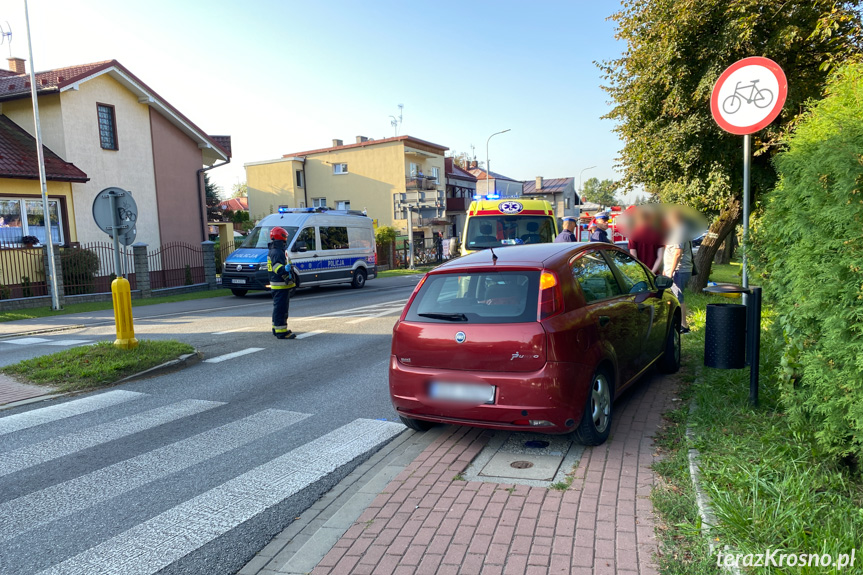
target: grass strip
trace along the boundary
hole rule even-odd
[[[395,277],[408,275],[423,274],[434,268],[436,266],[421,266],[413,270],[400,268],[387,270],[378,272],[378,277],[384,278],[385,277]]]
[[[688,473],[686,426],[691,425],[695,433],[694,447],[699,449],[702,485],[710,497],[718,523],[710,533],[722,545],[730,545],[737,554],[759,554],[778,548],[782,554],[830,554],[834,559],[855,549],[863,535],[863,482],[858,471],[830,462],[819,456],[812,440],[813,429],[795,429],[785,420],[775,373],[780,361],[780,344],[770,326],[773,319],[769,302],[765,302],[763,316],[759,408],[748,406],[749,369],[725,370],[702,368],[698,381],[694,381],[695,368],[703,363],[704,333],[707,303],[732,303],[727,298],[686,293],[691,333],[684,336],[684,383],[679,407],[665,414],[666,425],[656,442],[666,457],[654,466],[661,479],[652,497],[662,523],[658,532],[664,548],[659,563],[663,574],[716,573],[717,557],[709,555],[706,538],[699,531],[701,526]],[[766,566],[742,571],[772,574],[797,573],[839,573],[837,568],[812,565],[804,567]],[[719,270],[710,277],[715,281],[735,281],[727,276],[737,271],[729,266],[714,266]],[[860,557],[852,568],[846,567],[841,573],[862,573]],[[689,400],[695,398],[696,410],[689,414]]]
[[[191,345],[173,340],[142,340],[134,350],[126,350],[115,347],[111,341],[104,341],[88,346],[82,346],[27,360],[3,367],[0,371],[23,382],[57,387],[60,392],[78,391],[112,384],[123,378],[175,359],[184,354],[194,353],[195,349]]]
[[[113,305],[110,301],[68,304],[61,310],[55,311],[48,307],[44,307],[0,312],[0,322],[5,322],[25,319],[29,319],[112,309]],[[227,289],[219,289],[210,291],[202,291],[143,299],[132,299],[132,306],[135,307],[200,299],[229,296],[233,294]]]

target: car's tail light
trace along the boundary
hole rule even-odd
[[[563,311],[563,301],[560,283],[555,273],[547,270],[543,270],[540,276],[539,315],[539,320],[547,319]]]
[[[373,265],[377,265],[377,255],[374,251],[371,257],[371,264]]]

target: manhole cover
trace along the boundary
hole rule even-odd
[[[515,461],[510,464],[511,468],[520,469],[527,469],[533,467],[534,463],[527,461]]]
[[[529,440],[524,443],[524,446],[528,448],[542,449],[548,447],[550,444],[550,442],[542,440]]]

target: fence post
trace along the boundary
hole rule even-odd
[[[63,277],[59,245],[53,244],[54,253],[53,255],[55,264],[57,281],[58,304],[61,309],[65,304],[65,297],[63,281]],[[51,277],[48,258],[49,256],[47,246],[43,246],[43,262],[47,288],[49,297],[51,296]]]
[[[137,243],[132,245],[133,251],[133,261],[136,278],[136,287],[141,293],[141,298],[148,298],[152,297],[149,268],[149,263],[147,255],[148,244],[142,243]]]
[[[206,283],[208,284],[208,289],[217,289],[218,287],[216,275],[216,271],[214,247],[214,242],[210,241],[201,241],[202,249],[203,265]]]

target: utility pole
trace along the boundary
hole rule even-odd
[[[489,136],[487,140],[486,173],[486,197],[488,197],[489,193],[488,187],[491,176],[489,154],[489,145],[490,139],[496,135],[506,133],[512,129],[506,129],[501,131],[494,133]]]
[[[60,310],[56,268],[54,257],[52,233],[47,188],[44,153],[43,147],[37,95],[37,87],[29,21],[28,1],[24,1],[29,57],[29,70],[36,138],[37,156],[43,208],[43,214],[45,225],[45,243],[47,250],[51,288],[52,310]]]

